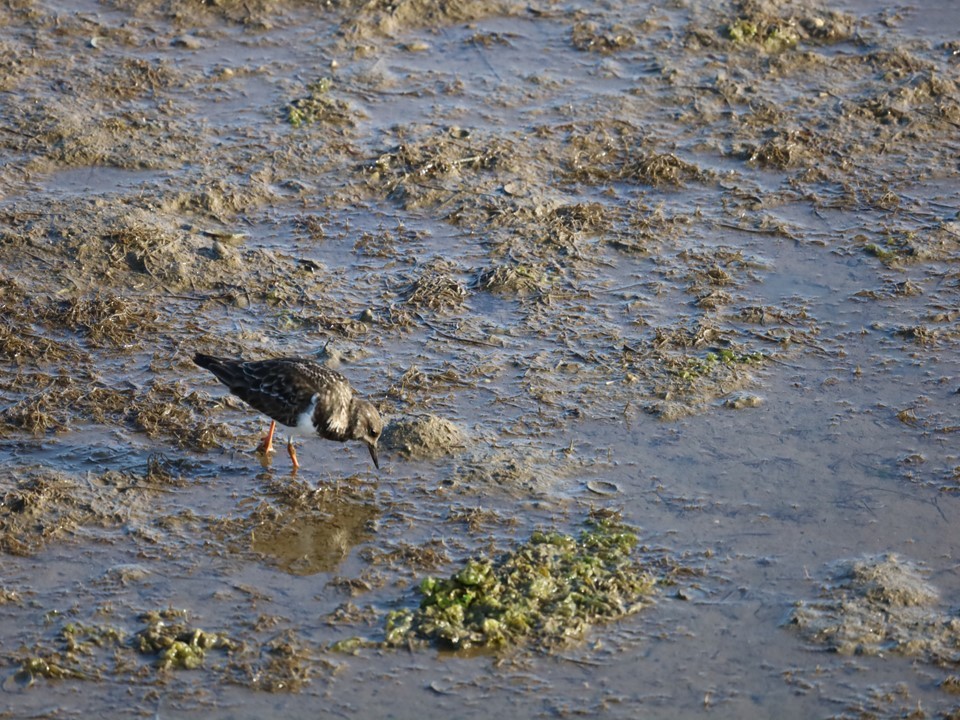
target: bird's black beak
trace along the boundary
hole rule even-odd
[[[379,465],[377,447],[374,443],[369,443],[368,446],[375,467],[379,470]]]

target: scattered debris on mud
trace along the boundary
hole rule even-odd
[[[180,473],[184,465],[161,456],[150,456],[143,473],[107,471],[99,475],[74,475],[42,469],[29,470],[22,468],[15,473],[3,472],[3,493],[0,497],[0,553],[21,556],[33,556],[52,543],[60,543],[98,536],[105,542],[116,529],[123,527],[134,536],[145,533],[152,521],[142,515],[151,505],[151,497],[181,485]]]

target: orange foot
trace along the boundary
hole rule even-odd
[[[295,449],[292,438],[288,442],[288,452],[290,456],[291,460],[293,464],[293,472],[295,473],[299,469],[300,465],[298,461]]]
[[[257,447],[257,452],[265,456],[276,451],[273,449],[273,439],[275,431],[276,422],[272,421],[268,432]]]

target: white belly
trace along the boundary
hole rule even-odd
[[[290,434],[308,437],[316,437],[317,431],[313,424],[312,420],[318,397],[315,393],[307,409],[297,417],[297,424],[290,429]]]

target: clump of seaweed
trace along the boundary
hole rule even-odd
[[[23,287],[13,279],[0,278],[0,356],[12,361],[20,365],[68,360],[75,365],[82,363],[86,358],[73,344],[52,339],[32,330],[32,325],[38,318],[38,310],[35,298],[25,291]]]
[[[408,305],[418,308],[424,307],[437,312],[460,307],[463,303],[466,296],[466,290],[461,284],[447,275],[442,273],[431,272],[418,278],[407,287],[405,293],[405,301]]]
[[[133,667],[131,660],[134,654],[155,656],[155,665],[159,670],[180,669],[195,669],[200,667],[208,650],[219,649],[231,653],[240,646],[223,634],[209,633],[185,624],[186,611],[171,609],[149,612],[139,618],[148,626],[131,637],[118,627],[98,623],[66,622],[55,636],[53,647],[42,642],[35,645],[30,654],[24,654],[15,658],[21,667],[9,680],[10,685],[28,687],[38,678],[55,679],[96,680],[106,676],[114,676]]]
[[[30,687],[38,677],[53,679],[96,679],[98,674],[86,672],[72,664],[59,653],[48,653],[46,654],[34,654],[17,658],[20,667],[4,684],[4,688],[17,686]]]
[[[543,290],[547,283],[545,274],[542,267],[518,264],[499,264],[480,271],[473,282],[474,287],[490,292],[521,297],[537,294]]]
[[[657,581],[649,571],[630,556],[638,541],[634,529],[624,524],[616,514],[593,514],[578,539],[555,531],[537,531],[519,548],[496,559],[478,558],[470,560],[448,579],[427,577],[420,583],[421,603],[417,609],[396,611],[387,616],[386,643],[396,646],[427,640],[452,649],[483,648],[500,649],[524,643],[546,646],[566,644],[583,638],[592,625],[610,622],[639,610],[648,603]]]
[[[0,356],[21,366],[44,362],[68,361],[76,366],[89,359],[70,342],[60,342],[30,331],[26,327],[15,320],[0,315]]]
[[[801,42],[810,42],[821,44],[838,42],[849,38],[853,31],[854,21],[852,17],[841,12],[804,7],[790,7],[790,12],[779,15],[771,13],[771,4],[750,0],[743,0],[736,5],[738,16],[724,27],[726,37],[736,45],[761,47],[766,53],[775,54],[794,48]]]
[[[593,22],[586,21],[575,23],[571,31],[571,41],[576,50],[596,52],[603,54],[608,54],[631,47],[636,44],[636,36],[626,27],[620,24],[615,24],[608,27],[602,27]]]
[[[457,128],[449,128],[420,139],[410,138],[403,144],[383,153],[371,164],[367,164],[363,169],[371,186],[381,186],[391,198],[407,208],[432,206],[440,202],[449,202],[452,192],[469,174],[472,190],[476,192],[475,174],[490,169],[508,170],[517,157],[516,148],[501,138],[474,137],[470,132]]]
[[[106,254],[112,264],[116,266],[124,264],[135,273],[151,274],[154,266],[161,265],[170,258],[155,257],[162,249],[171,245],[177,240],[177,235],[172,228],[162,226],[159,222],[150,222],[149,216],[144,213],[132,213],[118,218],[108,232],[104,234],[103,239],[106,244]]]
[[[98,346],[107,343],[116,346],[129,346],[143,337],[143,325],[155,323],[157,314],[120,297],[114,296],[100,296],[92,298],[76,298],[54,303],[42,311],[43,319],[50,323],[73,329],[86,335],[93,344]]]
[[[624,355],[625,379],[630,382],[645,381],[651,383],[652,393],[659,398],[645,408],[647,412],[668,420],[676,419],[696,412],[712,401],[748,387],[754,380],[755,371],[770,360],[770,355],[729,341],[720,330],[709,324],[701,324],[692,328],[656,328],[651,352],[629,347]]]
[[[145,389],[127,387],[120,389],[89,381],[79,381],[66,374],[51,376],[40,372],[16,377],[16,388],[30,387],[35,391],[0,412],[0,432],[19,430],[37,435],[67,430],[72,419],[79,417],[96,423],[132,426],[152,437],[164,436],[173,438],[183,447],[209,449],[233,434],[224,425],[207,421],[204,416],[212,404],[208,397],[195,391],[187,391],[181,384],[156,381]]]
[[[352,127],[355,123],[355,118],[362,115],[343,100],[336,99],[330,96],[329,92],[333,85],[332,78],[325,77],[317,80],[307,86],[308,94],[291,102],[286,108],[286,119],[292,126],[297,127],[319,123],[343,125]]]
[[[882,242],[870,242],[865,236],[859,235],[854,239],[864,242],[863,250],[876,257],[887,267],[897,267],[922,261],[937,260],[944,258],[943,248],[945,247],[944,236],[939,230],[926,233],[920,233],[912,231],[896,232],[888,232],[881,238]]]
[[[554,244],[562,246],[573,246],[581,236],[601,234],[609,229],[611,222],[610,218],[615,211],[599,203],[572,203],[559,206],[546,213],[543,219],[546,232],[545,239]]]
[[[699,167],[694,164],[684,161],[672,153],[648,153],[630,161],[620,171],[622,179],[629,180],[654,187],[671,186],[682,187],[685,181],[698,181],[707,176]]]
[[[413,543],[403,542],[391,543],[392,547],[382,549],[371,546],[364,548],[360,553],[361,557],[371,565],[386,566],[396,569],[400,568],[417,569],[422,571],[435,569],[451,561],[447,552],[448,541],[436,539],[426,543]]]
[[[53,640],[53,647],[42,641],[33,644],[28,655],[22,652],[12,658],[19,665],[19,669],[3,683],[3,690],[9,690],[15,687],[24,688],[30,687],[40,678],[55,680],[65,679],[86,680],[98,680],[117,672],[121,665],[120,657],[129,644],[123,630],[113,625],[68,621],[63,624]],[[51,611],[47,616],[48,620],[60,615],[59,611]]]
[[[586,183],[600,183],[620,181],[655,187],[672,186],[682,188],[687,181],[704,181],[712,174],[691,163],[683,160],[673,153],[659,153],[647,150],[632,144],[643,142],[633,127],[590,127],[585,134],[578,131],[571,133],[570,145],[576,154],[569,164],[567,174],[571,179]]]
[[[736,44],[755,44],[761,46],[766,52],[774,53],[795,47],[800,42],[800,35],[792,25],[778,19],[762,19],[742,17],[730,23],[726,28],[727,37]]]
[[[763,167],[782,170],[800,166],[815,166],[823,157],[822,139],[816,137],[808,131],[784,131],[778,133],[758,146],[748,145],[745,149],[745,155],[748,160]]]
[[[234,682],[258,690],[268,692],[298,692],[309,683],[318,659],[312,656],[307,646],[291,630],[286,630],[264,644],[250,649],[230,665],[228,677]]]
[[[721,348],[707,352],[703,357],[692,355],[677,359],[669,366],[669,370],[675,377],[686,382],[692,382],[699,378],[711,375],[720,368],[733,369],[739,366],[760,365],[766,357],[760,352],[744,353],[731,348]]]
[[[649,207],[644,205],[634,209],[627,218],[628,230],[608,235],[607,241],[617,249],[628,252],[648,253],[660,243],[680,237],[688,231],[693,222],[693,216],[679,213],[671,215],[667,214],[663,206]]]
[[[176,71],[163,61],[129,58],[109,67],[109,71],[103,73],[93,79],[91,85],[97,97],[110,97],[120,100],[129,100],[139,97],[156,95],[161,91],[171,87],[180,81]]]
[[[156,666],[161,670],[176,669],[195,669],[202,666],[207,650],[220,649],[228,651],[237,649],[237,644],[224,634],[207,632],[198,628],[189,627],[185,622],[186,611],[170,610],[146,613],[140,618],[147,626],[135,635],[135,647],[142,655],[156,655]]]
[[[465,506],[453,507],[449,510],[447,518],[448,522],[464,524],[469,531],[473,533],[481,532],[485,527],[494,526],[514,527],[520,522],[515,516],[506,516],[498,511],[477,505],[470,507]]]
[[[50,679],[96,680],[122,678],[129,684],[155,684],[157,676],[176,670],[198,670],[218,679],[269,692],[297,692],[307,683],[318,662],[292,631],[270,631],[272,638],[261,642],[256,633],[265,628],[254,628],[248,641],[240,642],[225,634],[206,631],[189,623],[187,610],[169,607],[142,613],[136,618],[141,628],[132,635],[118,626],[94,622],[66,621],[50,640],[38,639],[28,651],[24,649],[4,659],[20,667],[3,682],[3,690],[31,687],[39,678]],[[47,614],[50,619],[62,614],[55,610]],[[156,672],[150,672],[147,662]]]
[[[209,409],[209,399],[196,391],[188,391],[180,383],[165,383],[157,381],[153,383],[145,393],[140,394],[128,409],[128,416],[135,426],[146,433],[149,437],[166,436],[174,438],[181,446],[199,449],[208,449],[215,446],[224,435],[225,426],[211,423],[200,419],[202,413]]]

